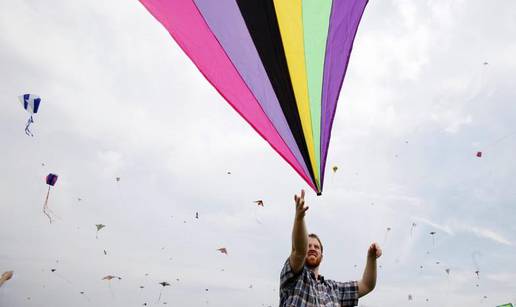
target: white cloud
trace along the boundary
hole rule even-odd
[[[490,229],[481,227],[468,225],[460,223],[455,223],[454,227],[457,231],[468,232],[473,234],[480,238],[485,239],[491,240],[500,244],[512,246],[512,242],[507,239],[502,235]]]
[[[450,226],[446,225],[437,224],[437,223],[431,221],[426,218],[420,217],[415,217],[414,219],[422,223],[430,226],[436,229],[444,232],[449,235],[454,235],[454,231],[453,230]]]

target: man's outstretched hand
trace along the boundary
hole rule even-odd
[[[368,251],[367,255],[368,259],[375,259],[379,258],[382,254],[382,251],[379,245],[375,242],[371,244],[368,250]]]
[[[301,192],[300,196],[296,195],[294,197],[296,209],[296,214],[295,216],[296,220],[301,220],[304,218],[305,214],[305,213],[309,208],[307,205],[305,208],[305,200],[304,202],[305,191],[303,190],[301,190]]]

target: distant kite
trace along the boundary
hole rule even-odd
[[[411,226],[410,232],[410,236],[412,236],[413,230],[417,225],[417,224],[413,222]]]
[[[123,278],[116,276],[112,275],[108,275],[104,277],[103,276],[102,280],[106,280],[111,281],[113,279],[117,279],[121,280]]]
[[[258,1],[240,0],[191,0],[185,1],[139,0],[148,10],[167,30],[204,76],[222,96],[254,129],[303,179],[318,195],[322,193],[331,133],[341,90],[350,61],[353,44],[367,0]]]
[[[34,123],[33,119],[33,115],[37,113],[41,102],[41,98],[35,95],[29,94],[25,94],[18,97],[23,107],[30,115],[30,116],[26,124],[25,131],[25,133],[29,136],[34,136],[31,132],[29,128],[32,123]]]
[[[338,166],[334,166],[332,167],[333,173],[336,173],[338,169]]]
[[[107,226],[102,224],[101,224],[97,224],[95,225],[97,229],[96,234],[96,239],[98,239],[98,232],[105,227]]]
[[[386,242],[388,237],[388,233],[391,231],[391,227],[387,227],[386,230],[384,238],[384,242]]]
[[[4,272],[0,277],[0,287],[7,281],[11,279],[13,277],[13,273],[15,273],[12,271],[6,271],[8,272]]]
[[[257,200],[253,202],[257,204],[257,206],[261,206],[264,207],[264,205],[263,200]]]
[[[122,278],[118,276],[110,275],[108,275],[104,277],[103,276],[102,280],[107,280],[108,282],[108,286],[112,297],[114,298],[114,296],[115,296],[111,285],[111,281],[114,279],[116,279],[121,280]]]
[[[47,175],[46,180],[46,184],[48,185],[48,189],[43,208],[43,212],[49,219],[50,223],[52,223],[52,216],[48,213],[52,211],[48,209],[48,202],[51,186],[54,186],[57,181],[58,177],[59,176],[51,173]]]
[[[434,231],[433,231],[429,233],[432,237],[433,245],[435,248],[435,236],[436,232]]]
[[[482,152],[480,151],[479,150],[476,154],[476,156],[480,158],[481,156],[482,158]]]
[[[165,282],[161,282],[159,283],[162,287],[160,291],[158,301],[157,299],[158,304],[160,300],[162,295],[162,290],[163,292],[164,287],[169,286],[170,286],[170,283],[163,281]]]
[[[227,249],[223,247],[223,248],[216,249],[218,250],[218,251],[224,254],[228,255]]]

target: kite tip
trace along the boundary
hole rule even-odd
[[[322,192],[317,192],[317,196],[321,196],[322,194]]]

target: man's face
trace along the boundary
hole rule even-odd
[[[309,237],[308,240],[308,248],[305,263],[308,267],[312,269],[317,268],[320,264],[322,260],[323,255],[322,257],[321,247],[318,240],[315,238]]]

